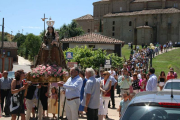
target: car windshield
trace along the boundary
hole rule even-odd
[[[164,89],[171,89],[172,86],[173,90],[180,90],[180,82],[170,82],[168,83],[167,83]]]
[[[130,106],[126,111],[122,119],[120,120],[180,120],[180,108],[169,108],[157,106]]]

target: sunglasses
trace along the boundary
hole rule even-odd
[[[103,74],[103,76],[106,76],[108,74]]]

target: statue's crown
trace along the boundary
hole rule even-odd
[[[51,18],[48,19],[50,20],[46,22],[48,26],[49,27],[53,27],[53,26],[55,22],[56,21],[51,20]]]

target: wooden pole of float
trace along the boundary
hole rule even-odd
[[[57,120],[61,119],[60,118],[59,114],[60,110],[60,88],[59,86],[58,98],[58,115]]]

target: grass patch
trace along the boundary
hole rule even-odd
[[[166,76],[169,71],[169,67],[173,67],[175,72],[177,72],[178,76],[179,79],[180,77],[180,49],[179,48],[166,53],[164,53],[154,58],[153,58],[152,62],[152,66],[154,67],[156,72],[155,73],[158,77],[161,71],[165,71],[166,74]]]
[[[128,47],[130,46],[126,44],[126,45],[123,46],[121,50],[122,50],[121,53],[122,51],[122,55],[123,59],[125,55],[126,60],[129,60],[130,55],[131,51],[131,47],[130,50]],[[139,45],[139,48],[142,49],[142,47],[143,46]],[[135,47],[135,45],[133,45],[133,50]]]
[[[121,50],[122,50],[121,53],[122,51],[122,55],[123,59],[125,55],[126,60],[128,60],[130,56],[131,49],[128,49],[128,45],[124,45]]]

